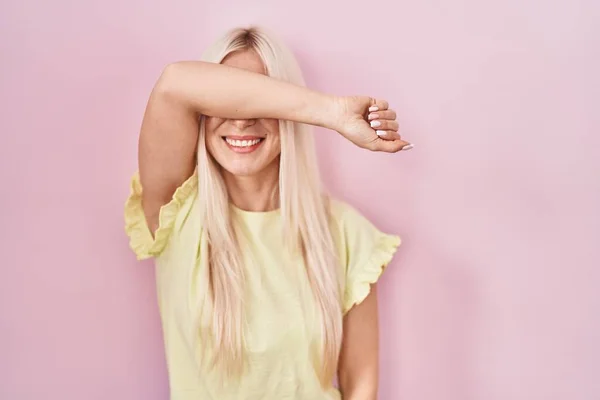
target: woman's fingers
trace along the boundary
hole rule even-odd
[[[376,151],[382,151],[391,153],[395,153],[399,151],[412,149],[414,146],[406,141],[400,140],[380,140],[374,141],[371,150]]]
[[[375,103],[369,107],[369,112],[373,112],[381,110],[386,110],[389,108],[389,104],[387,101],[383,100],[375,100]]]
[[[385,147],[385,148],[395,152],[401,150],[410,150],[415,146],[410,143],[403,140],[402,139],[399,133],[395,131],[391,131],[377,130],[376,133],[379,138],[383,140],[377,141],[380,142],[382,141],[395,142],[391,145],[380,145]]]
[[[369,113],[367,117],[371,127],[380,130],[389,130],[398,131],[398,124],[396,121],[397,114],[396,114],[395,110],[386,109],[384,110],[380,110],[374,111]],[[387,106],[387,101],[383,104]]]
[[[397,116],[395,110],[389,109],[389,105],[387,101],[383,100],[375,100],[374,104],[369,109],[369,113],[367,117],[368,122],[372,128],[376,131],[378,138],[371,143],[372,150],[394,153],[403,150],[408,150],[413,149],[414,145],[403,140],[398,132],[399,125],[396,120]]]
[[[380,111],[372,112],[368,114],[368,120],[383,119],[391,120],[395,120],[397,117],[396,112],[393,110],[382,110]]]
[[[388,130],[377,130],[376,133],[379,138],[386,140],[401,140],[401,135],[397,133],[399,132]]]
[[[397,121],[393,120],[374,119],[376,120],[370,120],[370,126],[375,129],[378,130],[397,131],[399,127]]]

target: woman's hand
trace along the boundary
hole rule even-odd
[[[381,151],[393,153],[402,150],[408,150],[414,148],[412,144],[402,140],[398,132],[398,124],[395,111],[389,108],[388,102],[384,100],[377,100],[364,96],[353,96],[336,98],[336,124],[335,129],[346,138],[358,146],[373,151]]]

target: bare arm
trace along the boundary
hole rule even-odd
[[[163,76],[168,86],[168,90],[172,97],[197,113],[221,118],[236,119],[268,118],[288,120],[334,129],[333,106],[337,97],[328,95],[263,75],[225,65],[195,61],[186,61],[168,65]]]
[[[370,293],[362,303],[353,307],[345,317],[343,338],[338,373],[340,388],[344,400],[377,400],[378,378],[378,319],[376,286],[373,285]]]
[[[283,119],[332,128],[335,123],[333,109],[336,98],[262,75],[231,67],[210,63],[189,61],[172,64],[166,67],[154,88],[148,102],[141,129],[138,152],[140,177],[143,190],[142,204],[151,232],[157,229],[160,207],[170,201],[175,190],[193,173],[198,136],[198,121],[201,114],[217,117],[236,119],[267,118]]]
[[[139,144],[139,167],[141,183],[143,188],[142,202],[147,221],[152,232],[157,228],[160,207],[169,202],[175,190],[193,173],[198,136],[198,121],[200,115],[234,119],[272,118],[294,121],[329,128],[337,131],[359,146],[375,150],[396,152],[409,143],[401,140],[396,132],[398,127],[393,110],[387,111],[387,102],[378,102],[365,96],[347,97],[331,96],[252,72],[224,65],[195,61],[173,63],[166,67],[154,88],[148,102],[141,129]],[[387,137],[379,137],[364,118],[371,105],[380,105],[381,125],[378,129],[388,129]]]
[[[194,159],[198,138],[198,114],[189,109],[171,101],[167,95],[163,86],[164,81],[159,80],[149,98],[141,128],[138,147],[138,157],[140,178],[143,190],[142,195],[142,203],[146,219],[151,232],[154,233],[158,226],[159,213],[161,206],[169,202],[176,189],[192,174],[195,167]]]

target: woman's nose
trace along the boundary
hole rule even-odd
[[[231,120],[234,125],[239,129],[244,129],[253,125],[256,123],[256,119],[234,119],[236,120]]]

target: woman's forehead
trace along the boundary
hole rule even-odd
[[[262,74],[266,74],[265,67],[259,55],[255,51],[251,50],[240,50],[242,51],[237,51],[230,54],[223,60],[222,64],[230,66],[247,70],[253,72]]]

